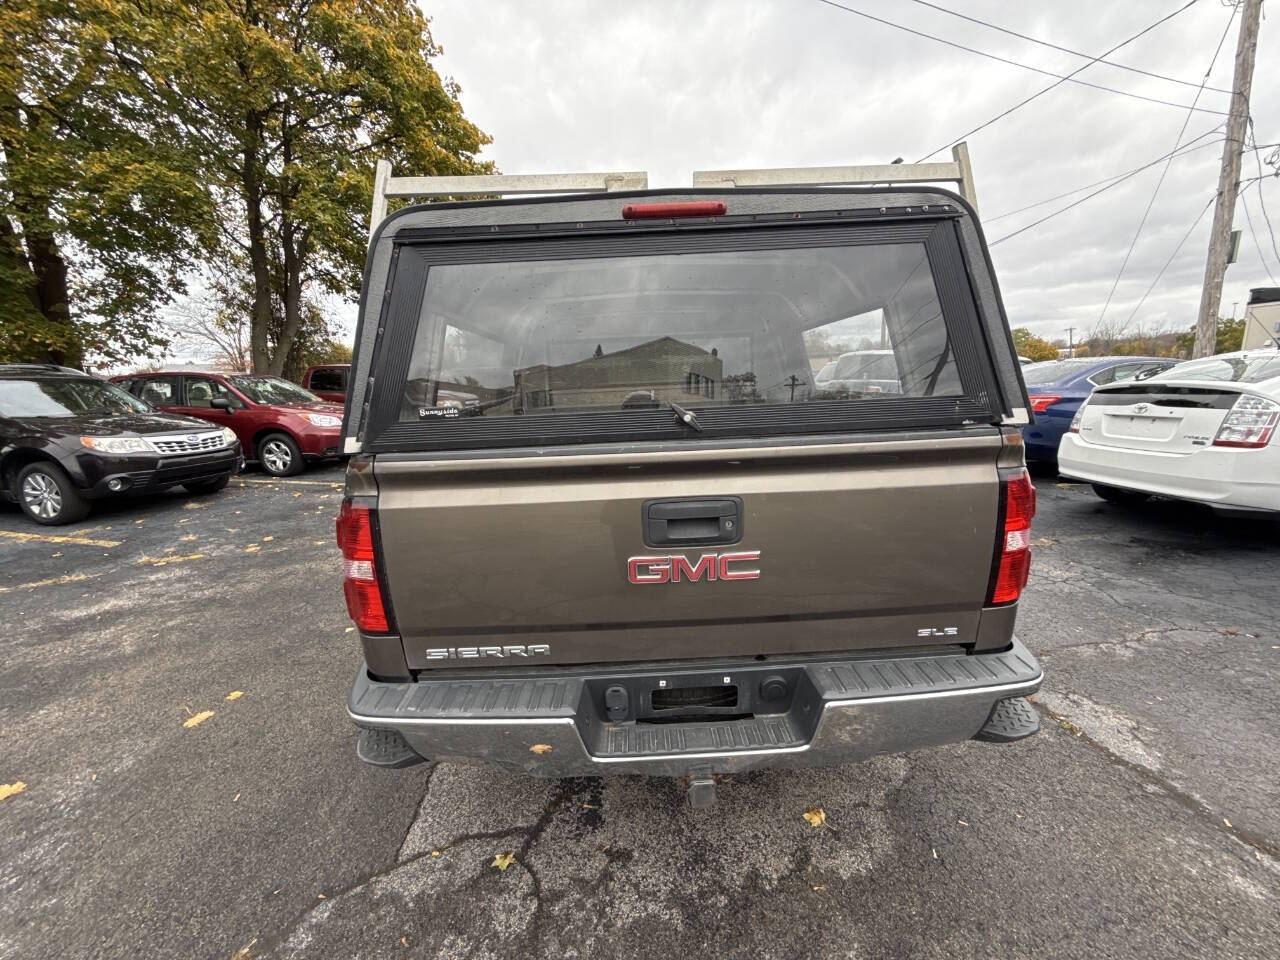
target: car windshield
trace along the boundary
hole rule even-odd
[[[265,404],[294,404],[320,401],[319,397],[298,385],[277,377],[261,376],[237,376],[228,378],[232,384],[256,403]]]
[[[1159,380],[1184,379],[1214,381],[1233,381],[1253,383],[1280,377],[1280,351],[1242,356],[1212,357],[1189,361],[1175,366],[1150,379]]]
[[[1057,383],[1075,377],[1098,364],[1097,358],[1074,358],[1063,360],[1054,360],[1030,364],[1022,367],[1023,378],[1027,386],[1041,386]]]
[[[8,417],[44,417],[57,418],[98,414],[103,415],[151,412],[152,408],[111,383],[90,378],[54,377],[33,377],[20,379],[0,379],[0,415]]]

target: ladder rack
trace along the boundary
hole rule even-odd
[[[376,165],[369,234],[370,241],[387,212],[387,198],[423,199],[448,196],[545,195],[648,189],[648,173],[634,171],[616,172],[500,175],[394,177],[390,161],[379,159]],[[757,186],[832,186],[921,183],[955,183],[962,197],[977,210],[976,192],[966,143],[958,143],[952,149],[952,162],[912,164],[901,163],[835,167],[806,167],[695,171],[691,177],[693,187],[728,189]]]

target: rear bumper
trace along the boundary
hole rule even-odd
[[[556,777],[618,773],[679,776],[695,772],[734,773],[757,768],[840,765],[887,754],[967,740],[979,733],[999,701],[1032,693],[1041,686],[1042,672],[1035,658],[1017,640],[1004,652],[967,655],[959,652],[853,658],[768,666],[674,667],[668,672],[649,669],[642,676],[621,671],[500,679],[438,679],[407,683],[377,683],[362,666],[349,693],[348,714],[361,728],[397,730],[417,753],[429,759],[490,764],[516,773]],[[608,686],[664,681],[673,687],[723,678],[745,690],[781,674],[791,691],[772,713],[757,711],[752,716],[667,723],[606,721],[603,691]]]
[[[1207,446],[1188,453],[1175,453],[1107,446],[1090,442],[1075,434],[1068,433],[1063,436],[1058,455],[1059,473],[1072,478],[1171,498],[1200,502],[1214,507],[1257,510],[1280,511],[1280,447],[1267,446],[1256,451]]]

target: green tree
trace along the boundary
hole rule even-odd
[[[243,257],[249,280],[250,351],[254,370],[279,374],[298,362],[297,342],[316,327],[306,305],[324,292],[350,296],[358,290],[365,257],[374,159],[386,156],[399,168],[426,175],[490,172],[492,167],[475,156],[489,138],[463,116],[456,85],[442,80],[430,63],[438,53],[426,19],[410,0],[162,0],[179,27],[163,32],[150,61],[136,65],[149,90],[180,121],[185,135],[200,140],[200,176],[217,200],[220,255]]]
[[[135,7],[107,0],[9,0],[0,7],[0,271],[0,360],[50,362],[79,366],[89,352],[115,362],[147,354],[164,343],[155,324],[157,310],[182,288],[182,272],[209,216],[208,195],[199,184],[188,137],[146,90],[130,62],[143,62],[153,23]]]
[[[1235,320],[1219,317],[1217,327],[1214,354],[1241,350],[1247,321],[1243,318]],[[1185,358],[1191,358],[1194,348],[1196,329],[1194,325],[1187,331],[1176,336],[1177,355]]]
[[[1057,348],[1047,341],[1034,335],[1026,328],[1012,328],[1011,333],[1016,350],[1019,355],[1034,361],[1052,360],[1058,357]]]

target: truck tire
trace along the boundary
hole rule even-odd
[[[259,441],[257,454],[259,462],[265,472],[274,476],[281,477],[296,475],[305,469],[305,463],[297,443],[285,433],[277,432],[266,435]]]
[[[42,525],[60,525],[75,522],[84,518],[89,512],[90,504],[76,489],[64,471],[54,463],[39,461],[27,465],[19,471],[14,490],[18,503],[29,518]]]
[[[1151,495],[1139,492],[1127,490],[1101,484],[1093,483],[1092,487],[1097,496],[1110,503],[1120,506],[1135,506],[1149,500]]]

